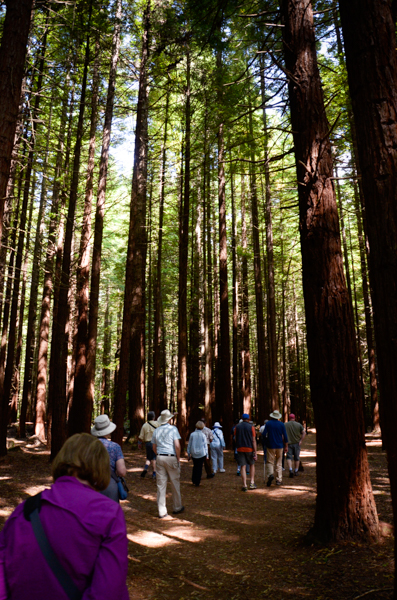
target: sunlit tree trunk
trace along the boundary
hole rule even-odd
[[[129,411],[131,432],[135,433],[141,426],[144,415],[144,386],[143,375],[145,356],[145,276],[147,242],[146,225],[147,154],[148,150],[148,68],[150,39],[150,0],[146,6],[143,18],[143,32],[135,138],[134,161],[131,199],[130,218],[124,298],[124,305],[118,381],[115,399],[114,418],[117,428],[112,436],[114,441],[122,444],[123,426],[125,414],[127,386],[129,390]]]
[[[170,93],[167,88],[166,99],[163,140],[161,151],[160,179],[159,200],[159,229],[158,240],[157,261],[154,291],[154,332],[153,355],[153,409],[157,415],[166,408],[166,397],[164,381],[164,374],[160,368],[161,339],[163,334],[161,326],[161,305],[162,257],[163,234],[164,201],[167,140],[167,133],[169,113],[169,99]]]
[[[0,244],[2,236],[4,205],[10,172],[10,166],[14,142],[14,139],[18,116],[22,82],[25,66],[25,61],[33,4],[33,0],[6,0],[6,14],[3,27],[0,51]],[[5,439],[0,439],[0,455],[5,455]]]
[[[92,0],[89,6],[86,47],[80,99],[79,115],[77,127],[72,174],[72,179],[70,188],[68,212],[66,221],[65,236],[63,248],[62,267],[59,291],[56,319],[53,319],[53,330],[51,350],[50,373],[51,386],[50,390],[52,407],[52,429],[51,460],[55,457],[66,439],[66,417],[67,351],[69,327],[69,311],[68,298],[70,279],[71,255],[75,213],[78,193],[79,175],[84,122],[85,103],[87,83],[87,77],[90,58],[90,35],[92,8]]]
[[[311,0],[281,0],[285,64],[289,77],[289,93],[298,185],[303,286],[305,305],[310,374],[311,394],[317,432],[317,494],[315,519],[311,534],[320,539],[332,540],[378,535],[378,520],[370,480],[364,433],[364,425],[353,316],[343,270],[339,224],[333,182],[332,155],[322,89],[317,62]]]

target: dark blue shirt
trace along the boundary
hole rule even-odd
[[[262,436],[263,446],[269,448],[274,449],[283,448],[285,444],[287,444],[288,439],[286,429],[284,423],[277,420],[272,419],[267,422],[263,431]]]

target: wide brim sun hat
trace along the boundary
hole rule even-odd
[[[169,410],[163,410],[157,420],[160,424],[164,424],[166,423],[175,416],[176,412],[175,414],[170,412]]]
[[[215,428],[222,428],[222,427],[219,422],[215,422],[214,426],[212,427]]]
[[[113,423],[112,423],[107,415],[99,415],[94,421],[94,425],[91,429],[91,434],[98,437],[102,437],[111,433],[115,430],[117,426]]]
[[[276,410],[271,413],[270,412],[270,417],[278,420],[281,419],[282,416],[280,412]]]

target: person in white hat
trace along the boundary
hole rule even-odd
[[[223,434],[222,427],[219,422],[216,422],[213,427],[212,431],[213,435],[213,439],[210,444],[212,464],[213,466],[213,472],[215,475],[219,469],[219,473],[224,473],[225,469],[223,468],[224,464],[223,450],[225,447],[225,443]]]
[[[266,485],[270,487],[274,478],[274,470],[276,470],[276,485],[281,486],[282,484],[282,465],[283,449],[286,453],[288,449],[288,438],[284,423],[280,422],[282,415],[277,409],[270,414],[270,419],[266,424],[262,434],[263,446],[267,448],[266,457],[266,466],[265,471],[267,479]]]
[[[152,440],[153,451],[156,455],[156,469],[157,499],[159,518],[167,517],[166,496],[167,481],[169,480],[171,485],[173,506],[173,514],[178,514],[184,512],[180,490],[180,441],[181,437],[176,427],[170,424],[175,415],[168,410],[163,410],[158,418],[159,426],[153,433]]]
[[[117,476],[121,477],[125,477],[127,471],[122,450],[120,445],[108,439],[111,433],[118,427],[110,421],[108,415],[104,414],[98,416],[94,421],[94,425],[91,429],[91,434],[99,438],[99,439],[105,447],[109,455],[110,461],[111,474],[112,474],[109,485],[102,493],[106,496],[118,502],[119,502],[119,496],[117,482]]]

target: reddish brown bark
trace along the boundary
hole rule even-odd
[[[241,235],[243,254],[241,260],[241,297],[241,365],[242,369],[240,381],[241,389],[242,403],[238,417],[245,413],[250,413],[251,409],[251,372],[250,349],[249,314],[249,298],[248,275],[248,256],[247,236],[246,213],[245,198],[246,194],[245,187],[245,179],[243,175],[241,185],[241,225],[242,231]]]
[[[4,205],[9,175],[11,159],[14,142],[14,137],[17,123],[22,81],[24,72],[28,37],[31,19],[33,0],[6,0],[6,14],[4,22],[0,52],[0,242],[2,237]],[[0,454],[4,453],[5,446],[1,443]]]
[[[166,167],[167,133],[169,110],[169,93],[167,89],[165,112],[164,131],[161,155],[160,178],[159,203],[159,224],[158,245],[156,275],[154,289],[154,332],[153,355],[153,409],[157,415],[166,408],[165,373],[161,371],[160,367],[161,361],[161,340],[162,336],[161,317],[161,310],[162,306],[161,297],[162,263],[163,218],[164,214],[165,171]]]
[[[310,372],[311,394],[317,432],[317,496],[315,518],[312,534],[321,539],[343,539],[358,536],[376,536],[378,532],[378,520],[370,481],[365,442],[361,394],[353,316],[343,271],[340,234],[335,194],[332,181],[332,153],[316,54],[312,7],[309,0],[281,0],[282,9],[285,65],[288,72],[291,119],[294,141],[299,199],[302,266]]]
[[[89,11],[83,75],[81,87],[79,114],[74,151],[74,156],[67,217],[63,250],[61,278],[59,289],[58,307],[56,317],[53,321],[53,334],[52,339],[50,373],[51,386],[49,390],[50,400],[52,407],[52,425],[51,460],[55,457],[62,446],[67,436],[66,425],[66,415],[67,355],[69,327],[69,310],[68,297],[70,281],[71,254],[75,214],[78,192],[79,176],[83,131],[88,68],[90,57],[90,36],[92,4],[91,0]]]
[[[130,213],[130,219],[124,297],[123,319],[117,388],[115,397],[114,418],[117,428],[112,436],[113,440],[120,444],[122,440],[125,414],[127,386],[129,390],[130,431],[134,433],[140,428],[144,415],[143,405],[144,399],[144,388],[142,379],[144,374],[145,310],[145,274],[147,241],[146,228],[147,153],[148,147],[148,99],[147,74],[149,55],[150,15],[150,1],[144,11],[142,46],[135,137],[134,160]]]
[[[88,333],[89,279],[91,246],[91,222],[96,142],[96,134],[98,115],[99,69],[99,41],[96,39],[95,50],[95,57],[92,81],[91,112],[90,134],[83,219],[80,239],[79,258],[77,270],[76,291],[77,328],[74,359],[75,363],[73,393],[71,404],[69,409],[68,428],[68,436],[82,432],[90,433],[92,407],[87,402],[85,393],[86,385],[86,372]]]
[[[187,289],[188,255],[189,224],[190,196],[191,123],[190,86],[190,55],[188,51],[186,61],[185,123],[185,142],[183,191],[181,198],[179,216],[179,291],[178,314],[178,368],[177,401],[178,414],[177,419],[177,426],[182,438],[182,449],[185,445],[187,430],[187,410],[186,406],[187,388],[188,335],[187,322]]]
[[[387,0],[339,1],[344,39],[349,85],[356,128],[358,155],[363,186],[370,253],[369,257],[376,343],[379,369],[379,384],[381,395],[382,436],[387,451],[394,518],[397,523],[397,450],[395,442],[394,424],[397,419],[397,405],[395,401],[397,393],[397,183],[397,63],[395,29],[390,4]],[[393,597],[397,598],[397,578]],[[395,546],[397,552],[397,536]]]

